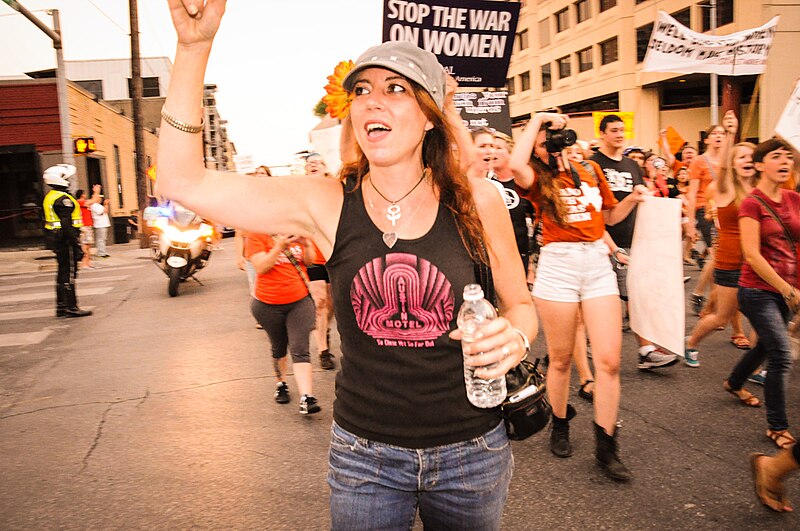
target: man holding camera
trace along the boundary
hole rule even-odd
[[[635,186],[644,184],[642,170],[636,161],[623,155],[623,145],[625,141],[625,125],[620,117],[612,114],[604,117],[600,123],[600,148],[590,159],[597,163],[602,169],[611,190],[617,200],[621,201],[633,192]],[[638,368],[644,370],[668,367],[677,363],[678,359],[677,355],[663,352],[649,341],[637,335],[639,345],[639,357]],[[607,231],[616,244],[627,254],[631,246],[636,218],[636,207],[629,216],[615,225],[606,227]],[[628,299],[627,286],[627,267],[615,267],[621,299],[627,303],[629,314],[631,303]]]

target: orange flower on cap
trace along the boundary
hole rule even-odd
[[[335,68],[333,74],[327,77],[328,83],[325,87],[327,94],[321,99],[326,105],[326,111],[332,118],[343,119],[348,115],[352,99],[351,94],[342,87],[343,80],[354,66],[353,61],[349,60],[340,62]]]

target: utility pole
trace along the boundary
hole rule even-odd
[[[56,71],[56,80],[62,150],[62,158],[64,163],[75,165],[69,110],[67,98],[67,86],[60,29],[59,11],[55,8],[49,11],[53,18],[54,29],[51,29],[29,11],[16,0],[2,0],[8,5],[29,20],[48,36],[53,42],[53,46],[56,51],[57,66]],[[73,192],[76,184],[71,181],[70,188]]]
[[[136,156],[135,165],[136,184],[139,214],[138,218],[140,228],[138,232],[141,248],[147,248],[147,238],[144,230],[143,215],[144,211],[147,206],[147,198],[146,173],[144,147],[142,106],[143,90],[143,84],[141,74],[138,22],[138,9],[137,0],[129,0],[130,31],[131,49],[131,68],[132,102],[134,129],[134,136]]]
[[[719,124],[719,113],[718,109],[719,105],[718,98],[718,76],[715,72],[710,75],[710,98],[711,124]],[[710,0],[710,31],[711,35],[715,35],[717,26],[717,0]]]

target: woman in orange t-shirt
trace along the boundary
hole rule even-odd
[[[255,268],[257,274],[251,306],[251,311],[270,339],[277,382],[275,396],[276,403],[284,404],[290,401],[288,388],[284,376],[288,369],[287,348],[291,353],[296,384],[301,395],[300,414],[312,414],[321,410],[312,392],[312,371],[309,352],[309,334],[314,327],[315,309],[309,293],[306,266],[313,261],[315,254],[312,242],[305,237],[248,233],[245,254]]]
[[[547,128],[552,131],[565,128],[568,118],[565,114],[538,113],[531,120],[517,142],[509,162],[517,185],[542,214],[543,232],[543,247],[540,254],[533,294],[548,344],[549,364],[547,375],[547,392],[554,411],[550,445],[551,450],[558,458],[572,455],[568,421],[571,416],[568,401],[571,362],[579,311],[582,317],[593,348],[593,357],[597,373],[594,397],[596,449],[598,463],[609,477],[618,481],[630,481],[630,472],[619,459],[615,433],[620,394],[619,366],[620,362],[622,317],[616,276],[609,260],[609,248],[603,240],[606,224],[612,225],[624,219],[648,192],[644,186],[638,185],[622,202],[617,202],[607,183],[603,172],[595,162],[588,162],[591,171],[580,164],[571,163],[560,154],[562,146],[547,141]],[[612,255],[619,263],[620,249]]]

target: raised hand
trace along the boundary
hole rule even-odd
[[[733,110],[728,110],[723,117],[722,125],[725,131],[731,134],[735,134],[738,130],[739,123],[735,113]]]
[[[179,45],[211,44],[218,29],[226,6],[226,0],[168,0],[169,7],[173,23],[176,30]]]

